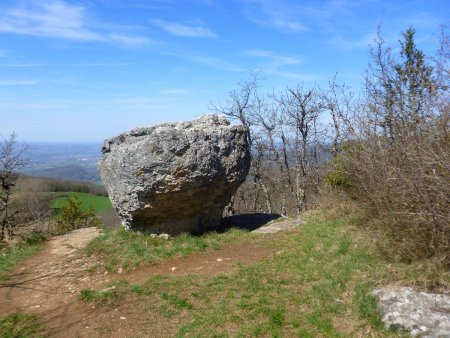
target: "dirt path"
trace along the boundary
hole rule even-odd
[[[241,241],[224,245],[218,250],[195,253],[187,257],[170,258],[152,265],[143,267],[129,273],[115,274],[106,274],[102,271],[87,272],[100,263],[93,258],[87,258],[79,249],[86,246],[88,242],[100,234],[99,230],[95,228],[78,229],[65,235],[54,237],[40,252],[29,259],[12,273],[9,278],[0,288],[0,317],[19,311],[34,314],[43,321],[49,337],[95,337],[100,335],[110,337],[129,337],[132,332],[140,336],[135,324],[142,321],[142,313],[130,304],[124,304],[117,308],[108,309],[100,308],[78,301],[77,296],[83,288],[92,288],[98,290],[105,289],[112,280],[125,279],[132,283],[143,282],[154,274],[173,275],[197,274],[212,275],[234,271],[237,263],[247,265],[277,253],[273,246],[256,245],[250,241]],[[294,226],[291,220],[273,223],[276,229],[284,230]],[[153,332],[152,337],[165,336],[163,332]],[[268,230],[260,233],[272,233],[274,229]],[[145,317],[147,322],[152,319]],[[101,331],[108,327],[107,331]]]
[[[79,314],[82,306],[76,299],[76,294],[83,288],[93,283],[87,276],[86,270],[96,263],[88,260],[80,254],[78,250],[86,245],[90,240],[99,235],[99,230],[95,228],[86,228],[77,230],[67,234],[55,237],[47,244],[43,250],[29,259],[11,274],[9,279],[0,287],[0,317],[19,311],[36,314],[46,323],[51,323],[50,331],[56,333],[58,328],[63,329],[80,320]]]

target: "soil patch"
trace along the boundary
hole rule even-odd
[[[99,235],[100,231],[96,227],[77,230],[67,234],[55,237],[38,253],[30,258],[13,272],[7,281],[0,285],[0,318],[18,311],[37,315],[46,327],[48,337],[85,337],[96,336],[115,337],[142,336],[142,332],[152,332],[152,337],[164,337],[171,331],[168,326],[172,326],[175,331],[179,324],[169,321],[163,326],[154,322],[145,309],[139,309],[138,300],[134,302],[127,301],[116,308],[103,306],[98,307],[78,301],[77,296],[82,289],[89,288],[100,290],[105,288],[114,280],[127,280],[131,283],[141,283],[153,275],[170,275],[177,276],[191,274],[202,274],[207,276],[234,272],[239,265],[248,265],[277,253],[277,248],[272,244],[274,235],[262,237],[256,240],[246,239],[227,244],[216,250],[194,253],[187,257],[176,257],[156,262],[152,265],[142,266],[130,272],[108,273],[98,267],[100,263],[96,258],[84,256],[80,249],[86,246],[89,241]],[[284,222],[277,222],[278,227]],[[145,311],[146,317],[141,316]]]
[[[236,270],[239,265],[248,265],[259,261],[275,253],[276,249],[267,242],[265,244],[261,243],[256,244],[249,241],[241,241],[225,245],[217,250],[209,250],[206,252],[198,252],[185,257],[176,257],[167,259],[148,266],[143,266],[123,276],[126,279],[131,283],[139,283],[144,281],[153,275],[169,275],[178,276],[191,274],[204,275],[213,275],[230,273]]]
[[[87,276],[86,270],[97,263],[92,260],[86,259],[78,250],[86,245],[90,240],[99,235],[99,230],[95,228],[84,228],[60,236],[56,236],[47,244],[43,250],[29,259],[11,274],[8,280],[0,285],[0,317],[19,311],[38,315],[52,332],[57,328],[64,328],[72,325],[89,315],[84,306],[77,301],[76,296],[81,289],[93,283],[98,284],[105,281],[98,277],[93,280]]]

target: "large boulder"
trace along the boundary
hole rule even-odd
[[[113,205],[121,217],[126,228],[153,233],[166,233],[174,235],[186,232],[200,232],[219,225],[223,210],[239,186],[245,179],[250,167],[250,155],[246,129],[241,125],[232,125],[223,117],[216,115],[208,115],[189,122],[167,123],[151,127],[138,128],[106,140],[102,149],[104,156],[100,165],[100,172]]]

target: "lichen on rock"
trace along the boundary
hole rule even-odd
[[[381,312],[383,321],[386,327],[408,331],[412,337],[426,337],[431,338],[446,337],[450,337],[450,296],[448,295],[416,291],[409,287],[387,287],[375,290],[371,293],[377,298],[379,308]]]

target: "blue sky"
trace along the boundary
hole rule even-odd
[[[31,0],[16,1],[0,0],[0,135],[6,136],[14,130],[21,140],[29,142],[98,142],[136,126],[149,125],[167,121],[186,120],[208,113],[208,103],[223,100],[231,89],[252,70],[258,70],[264,78],[263,86],[265,90],[280,89],[302,83],[306,85],[324,84],[337,73],[338,80],[358,88],[368,61],[368,45],[373,41],[379,22],[387,40],[396,45],[401,31],[412,25],[417,29],[417,44],[427,53],[432,53],[437,47],[438,31],[441,24],[449,25],[450,7],[447,1],[332,0],[326,1],[260,0]]]

